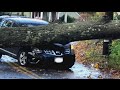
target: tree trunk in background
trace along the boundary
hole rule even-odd
[[[57,12],[52,12],[52,21],[53,23],[56,19],[57,21],[56,13]]]
[[[21,12],[21,15],[24,16],[24,12]]]

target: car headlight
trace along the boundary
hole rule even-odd
[[[75,54],[74,49],[74,45],[71,45],[71,54]]]
[[[74,45],[71,45],[71,50],[75,49],[74,48]]]

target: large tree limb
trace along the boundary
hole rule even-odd
[[[17,46],[36,45],[40,45],[47,42],[50,43],[61,43],[66,44],[73,41],[83,40],[98,39],[107,39],[111,38],[113,39],[120,38],[120,26],[119,22],[112,21],[106,24],[105,24],[101,22],[94,22],[90,21],[92,22],[83,22],[77,23],[59,24],[50,24],[45,26],[35,27],[31,27],[11,28],[0,28],[0,46]]]

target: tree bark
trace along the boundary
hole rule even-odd
[[[0,28],[0,45],[1,47],[19,46],[26,46],[33,45],[31,46],[38,45],[42,45],[44,43],[57,43],[66,44],[73,41],[85,40],[96,39],[113,39],[120,38],[120,26],[119,22],[112,21],[108,23],[104,24],[101,22],[95,22],[91,21],[87,22],[88,21],[84,22],[76,23],[58,24],[51,24],[43,26],[35,27],[30,27],[12,28]]]

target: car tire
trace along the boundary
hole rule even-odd
[[[74,62],[70,63],[69,63],[65,65],[63,65],[59,68],[64,69],[70,69],[74,64]]]
[[[30,64],[29,61],[28,56],[28,52],[24,50],[20,50],[17,56],[18,62],[19,65],[24,66],[28,66]]]

